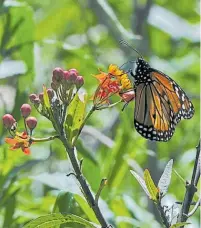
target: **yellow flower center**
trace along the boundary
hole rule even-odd
[[[119,67],[113,64],[110,64],[109,69],[109,74],[115,77],[120,85],[121,85],[121,89],[123,90],[123,89],[127,90],[132,88],[132,85],[128,77],[128,76],[124,71],[119,69]]]

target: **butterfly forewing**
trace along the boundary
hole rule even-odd
[[[158,80],[158,84],[164,87],[171,102],[170,102],[174,111],[175,114],[186,119],[191,119],[194,114],[194,108],[192,103],[182,88],[172,79],[170,77],[159,71],[154,69],[152,69],[153,71],[151,74],[152,80]]]

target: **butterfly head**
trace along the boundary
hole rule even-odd
[[[136,81],[141,81],[139,82],[146,81],[147,81],[148,78],[150,78],[150,66],[144,59],[140,57],[140,58],[137,59],[136,64],[135,72],[134,77]]]
[[[136,72],[138,69],[138,71],[142,70],[144,72],[148,71],[149,73],[150,65],[142,58],[137,58],[136,65]]]

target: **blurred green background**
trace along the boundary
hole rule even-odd
[[[92,75],[98,73],[98,68],[107,71],[108,65],[112,63],[120,66],[129,60],[135,60],[137,55],[133,50],[119,44],[119,40],[123,39],[139,50],[152,67],[162,71],[172,77],[186,92],[195,106],[195,116],[190,120],[181,121],[178,125],[175,134],[169,142],[163,143],[149,142],[138,134],[133,126],[134,102],[130,103],[123,113],[121,104],[113,108],[95,112],[84,129],[77,147],[79,158],[84,157],[83,171],[93,191],[97,191],[101,178],[108,177],[108,184],[103,190],[100,205],[106,219],[115,227],[123,228],[138,227],[143,228],[150,227],[157,228],[162,226],[158,213],[153,204],[147,197],[129,170],[132,169],[141,174],[145,167],[149,169],[156,184],[167,162],[173,158],[175,170],[186,180],[191,178],[196,146],[199,140],[200,112],[199,78],[200,70],[199,42],[200,26],[199,1],[146,0],[60,0],[56,1],[50,0],[41,1],[37,0],[0,0],[0,114],[12,113],[18,122],[19,129],[23,130],[22,120],[20,116],[20,108],[23,103],[28,103],[28,94],[41,92],[43,84],[50,86],[53,67],[61,67],[65,69],[76,68],[85,79],[84,89],[88,94],[88,108],[92,106],[91,98],[97,86],[97,82]],[[31,147],[32,155],[26,156],[19,150],[12,152],[4,142],[4,138],[9,135],[0,123],[0,227],[7,228],[21,227],[27,222],[36,217],[56,211],[73,213],[94,222],[97,222],[91,210],[82,197],[76,181],[73,177],[65,177],[71,168],[62,145],[57,141],[49,143],[37,144]],[[171,206],[177,201],[182,202],[185,192],[185,184],[173,173],[170,187],[167,195],[162,202],[166,205]],[[52,134],[52,128],[50,123],[33,109],[32,114],[38,118],[38,125],[34,133],[35,137],[44,137]],[[192,223],[188,227],[199,228],[199,213],[188,220]],[[175,204],[175,213],[179,211],[180,206]],[[73,224],[69,227],[83,227]]]

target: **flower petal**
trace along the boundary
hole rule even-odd
[[[5,142],[10,145],[13,146],[17,143],[17,140],[12,138],[5,138]]]
[[[109,75],[103,72],[102,72],[99,74],[93,76],[96,77],[99,81],[101,84],[107,77]]]
[[[31,152],[29,148],[25,147],[22,147],[22,151],[27,155],[30,155]]]

